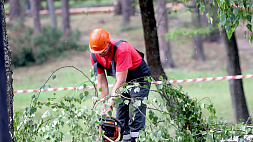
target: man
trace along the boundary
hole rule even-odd
[[[146,87],[140,87],[140,91],[136,92],[132,88],[129,92],[121,94],[128,98],[132,98],[135,100],[139,100],[143,101],[144,97],[148,97],[150,85],[143,77],[152,75],[150,69],[143,59],[143,53],[138,51],[125,41],[119,40],[111,40],[108,32],[103,29],[95,29],[91,34],[89,40],[89,45],[91,54],[90,57],[92,64],[94,67],[94,72],[97,77],[97,87],[102,89],[100,98],[103,98],[109,95],[108,82],[104,71],[106,69],[107,75],[111,76],[116,77],[116,82],[112,90],[112,95],[114,95],[116,90],[122,85],[126,82],[136,79],[143,86],[148,86]],[[128,105],[124,103],[118,104],[118,108],[116,110],[116,118],[122,123],[124,131],[123,136],[123,141],[132,141],[134,142],[137,137],[139,137],[139,130],[144,129],[145,123],[146,105],[142,103],[139,107],[134,109],[133,111],[129,109],[129,105],[133,105],[133,101]],[[107,112],[111,109],[106,110],[103,106],[101,115],[105,113],[108,116]],[[114,102],[109,100],[108,105],[113,106]],[[133,113],[136,116],[132,119]]]

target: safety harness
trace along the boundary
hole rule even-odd
[[[119,44],[123,42],[127,42],[123,40],[119,40],[119,41],[115,43],[113,50],[113,54],[111,62],[112,67],[108,69],[101,65],[96,58],[95,54],[94,53],[90,53],[92,54],[92,58],[94,62],[94,73],[97,77],[98,72],[97,74],[97,67],[102,68],[100,69],[105,69],[107,73],[108,76],[113,76],[111,77],[116,78],[116,63],[114,59],[116,50]],[[143,59],[144,55],[144,54],[135,49],[142,57]]]

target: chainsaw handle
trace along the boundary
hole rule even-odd
[[[120,121],[117,119],[113,117],[110,118],[114,120],[115,120],[119,126],[120,128],[120,137],[119,141],[122,141],[123,137],[123,127]]]
[[[117,122],[117,123],[120,128],[120,137],[119,141],[122,141],[123,137],[123,127],[120,121],[117,119],[113,117],[109,118],[104,118],[106,119],[101,118],[98,120],[103,120],[104,121],[112,119],[113,120],[116,122]]]

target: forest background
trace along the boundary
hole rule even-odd
[[[122,39],[127,41],[139,50],[145,52],[145,48],[141,20],[141,15],[137,6],[134,16],[131,16],[131,22],[127,26],[123,24],[122,16],[111,12],[107,12],[89,13],[84,11],[78,14],[70,14],[70,24],[71,30],[76,31],[76,46],[75,50],[69,49],[58,54],[56,58],[54,54],[44,59],[46,62],[38,64],[28,63],[26,67],[14,66],[13,74],[14,84],[14,90],[34,89],[40,87],[50,75],[51,71],[63,66],[72,65],[78,68],[88,74],[92,68],[89,58],[88,41],[89,35],[92,30],[96,28],[103,28],[107,30],[111,33],[112,39]],[[203,46],[205,57],[205,61],[199,61],[191,57],[195,54],[193,40],[194,33],[193,30],[195,28],[191,18],[192,14],[183,4],[174,4],[169,10],[168,19],[169,33],[171,33],[166,40],[170,41],[172,57],[176,68],[164,68],[169,79],[175,79],[196,78],[207,77],[226,76],[226,55],[223,38],[219,37],[219,40],[211,41],[208,38],[208,30],[203,32]],[[207,97],[214,103],[214,106],[217,110],[217,115],[226,119],[230,122],[235,122],[233,113],[228,81],[223,80],[219,81],[202,82],[188,83],[182,83],[183,91],[188,92],[191,97],[201,99]],[[245,27],[240,24],[236,31],[236,35],[240,56],[241,69],[243,74],[248,74],[252,73],[253,60],[251,57],[253,53],[252,46],[244,36]],[[67,69],[62,69],[57,75],[57,79],[50,81],[49,84],[52,88],[77,86],[83,80],[82,75],[73,70]],[[19,44],[15,38],[34,39],[29,37],[24,37],[26,32],[21,27],[21,31],[14,29],[20,26],[20,21],[15,24],[9,25],[7,24],[10,43],[13,52],[17,51],[16,49],[20,48]],[[70,8],[90,7],[99,6],[109,6],[113,7],[113,1],[106,1],[100,0],[92,4],[92,1],[77,2],[69,1]],[[31,92],[24,94],[14,94],[14,111],[26,107],[30,100]],[[243,79],[244,90],[249,112],[251,113],[253,109],[252,103],[253,99],[251,85],[253,83],[252,79]],[[47,15],[41,15],[41,23],[42,27],[50,27],[50,17]],[[23,22],[25,26],[33,28],[33,20],[31,15],[27,14]],[[72,92],[70,91],[57,92],[58,97],[66,96]],[[40,99],[45,99],[54,93],[48,92],[43,92]],[[61,15],[57,15],[58,26],[61,26]],[[60,8],[59,2],[55,1],[55,6]],[[46,3],[44,0],[41,5],[46,8]],[[8,3],[5,4],[7,14],[8,12]],[[110,83],[114,84],[114,79],[110,79]],[[7,22],[9,20],[7,15]],[[34,36],[33,34],[27,35]]]

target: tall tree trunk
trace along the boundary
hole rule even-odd
[[[38,0],[30,0],[32,14],[34,26],[34,32],[37,33],[41,33],[42,30],[41,29],[40,17],[39,12],[39,7],[38,7],[39,5]]]
[[[13,90],[13,79],[12,77],[13,73],[11,65],[11,50],[8,41],[8,39],[6,27],[6,21],[4,8],[4,4],[3,0],[1,0],[1,14],[2,26],[3,34],[2,32],[3,38],[4,49],[5,61],[5,67],[6,73],[7,95],[8,112],[9,118],[9,126],[10,142],[14,142],[14,135],[13,118],[13,95],[14,97]]]
[[[159,76],[161,76],[166,79],[167,79],[167,77],[163,69],[160,59],[159,46],[157,32],[156,22],[154,14],[153,0],[139,0],[139,3],[141,12],[143,28],[145,43],[146,48],[147,62],[150,67],[152,73],[152,77],[156,80],[160,79],[159,78]]]
[[[164,0],[157,0],[157,11],[158,29],[159,47],[160,52],[160,56],[162,64],[164,68],[171,68],[175,67],[172,57],[170,46],[170,44],[169,40],[166,41],[165,36],[168,32],[168,18],[166,6],[166,1]]]
[[[130,16],[134,16],[136,12],[136,9],[135,4],[136,6],[135,1],[137,0],[128,0],[130,1],[129,10],[130,8],[129,12]]]
[[[114,4],[113,2],[114,6],[114,14],[117,15],[121,15],[122,11],[121,2],[121,0],[114,0]]]
[[[134,16],[136,12],[135,4],[135,0],[114,0],[113,6],[114,4],[114,14],[116,15],[120,15],[124,12],[122,12],[123,8],[123,6],[127,6],[128,7],[128,11],[130,16]],[[129,3],[126,5],[122,5],[122,3]]]
[[[218,7],[217,2],[216,4],[213,8],[213,9],[210,10],[210,18],[211,16],[213,20],[213,24],[209,23],[209,26],[213,28],[214,28],[210,34],[209,37],[209,41],[212,42],[216,42],[220,40],[221,38],[221,36],[218,25],[219,23],[219,19],[217,15],[219,14],[217,14],[218,12]]]
[[[30,0],[25,0],[26,10],[26,14],[27,14],[31,13],[31,9]]]
[[[202,36],[200,35],[194,35],[193,38],[193,51],[194,51],[193,55],[193,59],[195,59],[199,61],[204,61],[206,60],[205,57],[204,53],[203,48]],[[192,19],[193,25],[194,25],[196,29],[201,28],[201,22],[200,9],[199,11],[200,5],[197,6],[195,0],[193,0],[193,7],[195,7],[195,9],[193,10],[195,10],[192,14]]]
[[[232,103],[235,119],[237,123],[242,122],[246,122],[249,117],[249,115],[245,97],[243,87],[242,79],[232,79],[234,80],[229,80],[230,90],[231,97],[232,101]],[[237,43],[235,35],[235,33],[234,32],[230,40],[228,38],[225,30],[223,28],[223,36],[225,44],[225,46],[227,54],[227,72],[229,76],[234,75],[241,75],[240,61],[238,51]]]
[[[47,0],[48,7],[51,21],[51,26],[56,28],[57,26],[57,21],[55,11],[54,4],[54,0]]]
[[[64,33],[63,36],[63,38],[67,38],[70,37],[71,33],[70,30],[70,26],[69,11],[69,0],[61,0],[61,5],[62,3],[61,7],[62,15],[61,13],[62,19],[62,29]]]
[[[129,25],[130,21],[130,0],[123,0],[122,2],[121,0],[122,14],[123,21],[122,25],[125,26]]]
[[[212,31],[208,34],[210,35],[206,36],[204,40],[210,42],[216,42],[220,41],[221,37],[220,32],[218,27],[219,19],[217,15],[218,15],[218,6],[216,2],[216,5],[211,9],[210,5],[206,5],[205,10],[203,13],[202,20],[202,26],[204,27],[208,27],[212,29]],[[208,17],[207,19],[206,15],[209,11],[209,15],[213,20],[212,24],[211,22],[210,24]],[[207,1],[210,2],[210,0]]]
[[[10,9],[10,18],[9,19],[10,23],[11,23],[16,20],[21,20],[21,6],[19,0],[11,0],[9,1]]]

